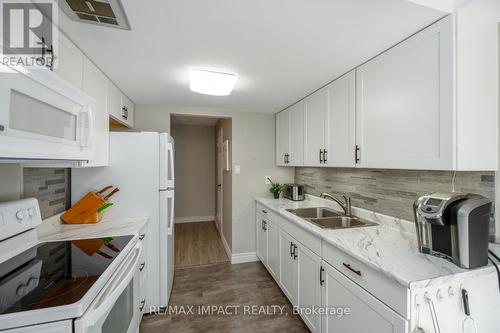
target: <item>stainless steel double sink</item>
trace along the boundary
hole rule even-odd
[[[322,228],[329,229],[342,229],[375,226],[378,224],[352,216],[347,216],[325,207],[310,207],[312,208],[287,209],[287,211],[312,223]]]

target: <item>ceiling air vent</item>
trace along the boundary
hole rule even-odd
[[[130,26],[122,6],[120,0],[59,0],[59,3],[64,12],[73,20],[93,24],[130,30]]]

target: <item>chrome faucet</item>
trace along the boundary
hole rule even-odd
[[[343,202],[339,199],[331,194],[324,192],[319,196],[322,198],[326,198],[334,201],[343,209],[346,216],[352,216],[351,202],[351,198],[344,195],[341,196],[345,199],[345,203]]]

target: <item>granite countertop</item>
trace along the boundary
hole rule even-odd
[[[463,269],[444,259],[419,253],[417,245],[414,223],[396,218],[353,207],[353,214],[366,220],[376,222],[378,226],[347,229],[323,229],[309,222],[290,213],[285,209],[292,209],[310,207],[329,207],[338,211],[340,207],[335,203],[329,200],[307,195],[306,201],[296,202],[285,199],[261,198],[255,200],[289,221],[319,236],[322,240],[334,246],[408,288],[413,289],[425,287],[439,282],[445,277],[455,276],[459,274],[467,275],[488,274],[495,272],[494,267],[490,265],[485,267],[472,270]]]
[[[44,220],[43,223],[36,228],[39,242],[58,241],[81,239],[94,238],[113,236],[133,235],[138,234],[141,229],[147,224],[149,218],[145,217],[129,218],[122,218],[106,219],[96,224],[88,224],[68,225],[60,221],[60,214]]]

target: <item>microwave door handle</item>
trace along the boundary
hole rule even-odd
[[[113,291],[106,296],[104,301],[96,308],[92,310],[93,314],[91,317],[91,326],[93,326],[101,320],[105,316],[110,312],[113,306],[117,300],[133,278],[136,273],[136,268],[138,264],[139,260],[139,254],[141,247],[139,246],[135,248],[134,260],[132,258],[132,264],[129,264],[127,267],[128,272],[123,279],[120,278],[121,280]]]
[[[80,145],[83,147],[88,147],[92,146],[94,139],[95,130],[94,129],[94,117],[93,112],[91,108],[86,108],[86,113],[88,116],[88,127],[86,127],[87,130],[87,134],[81,133],[81,138],[85,138],[87,140],[81,142]]]

